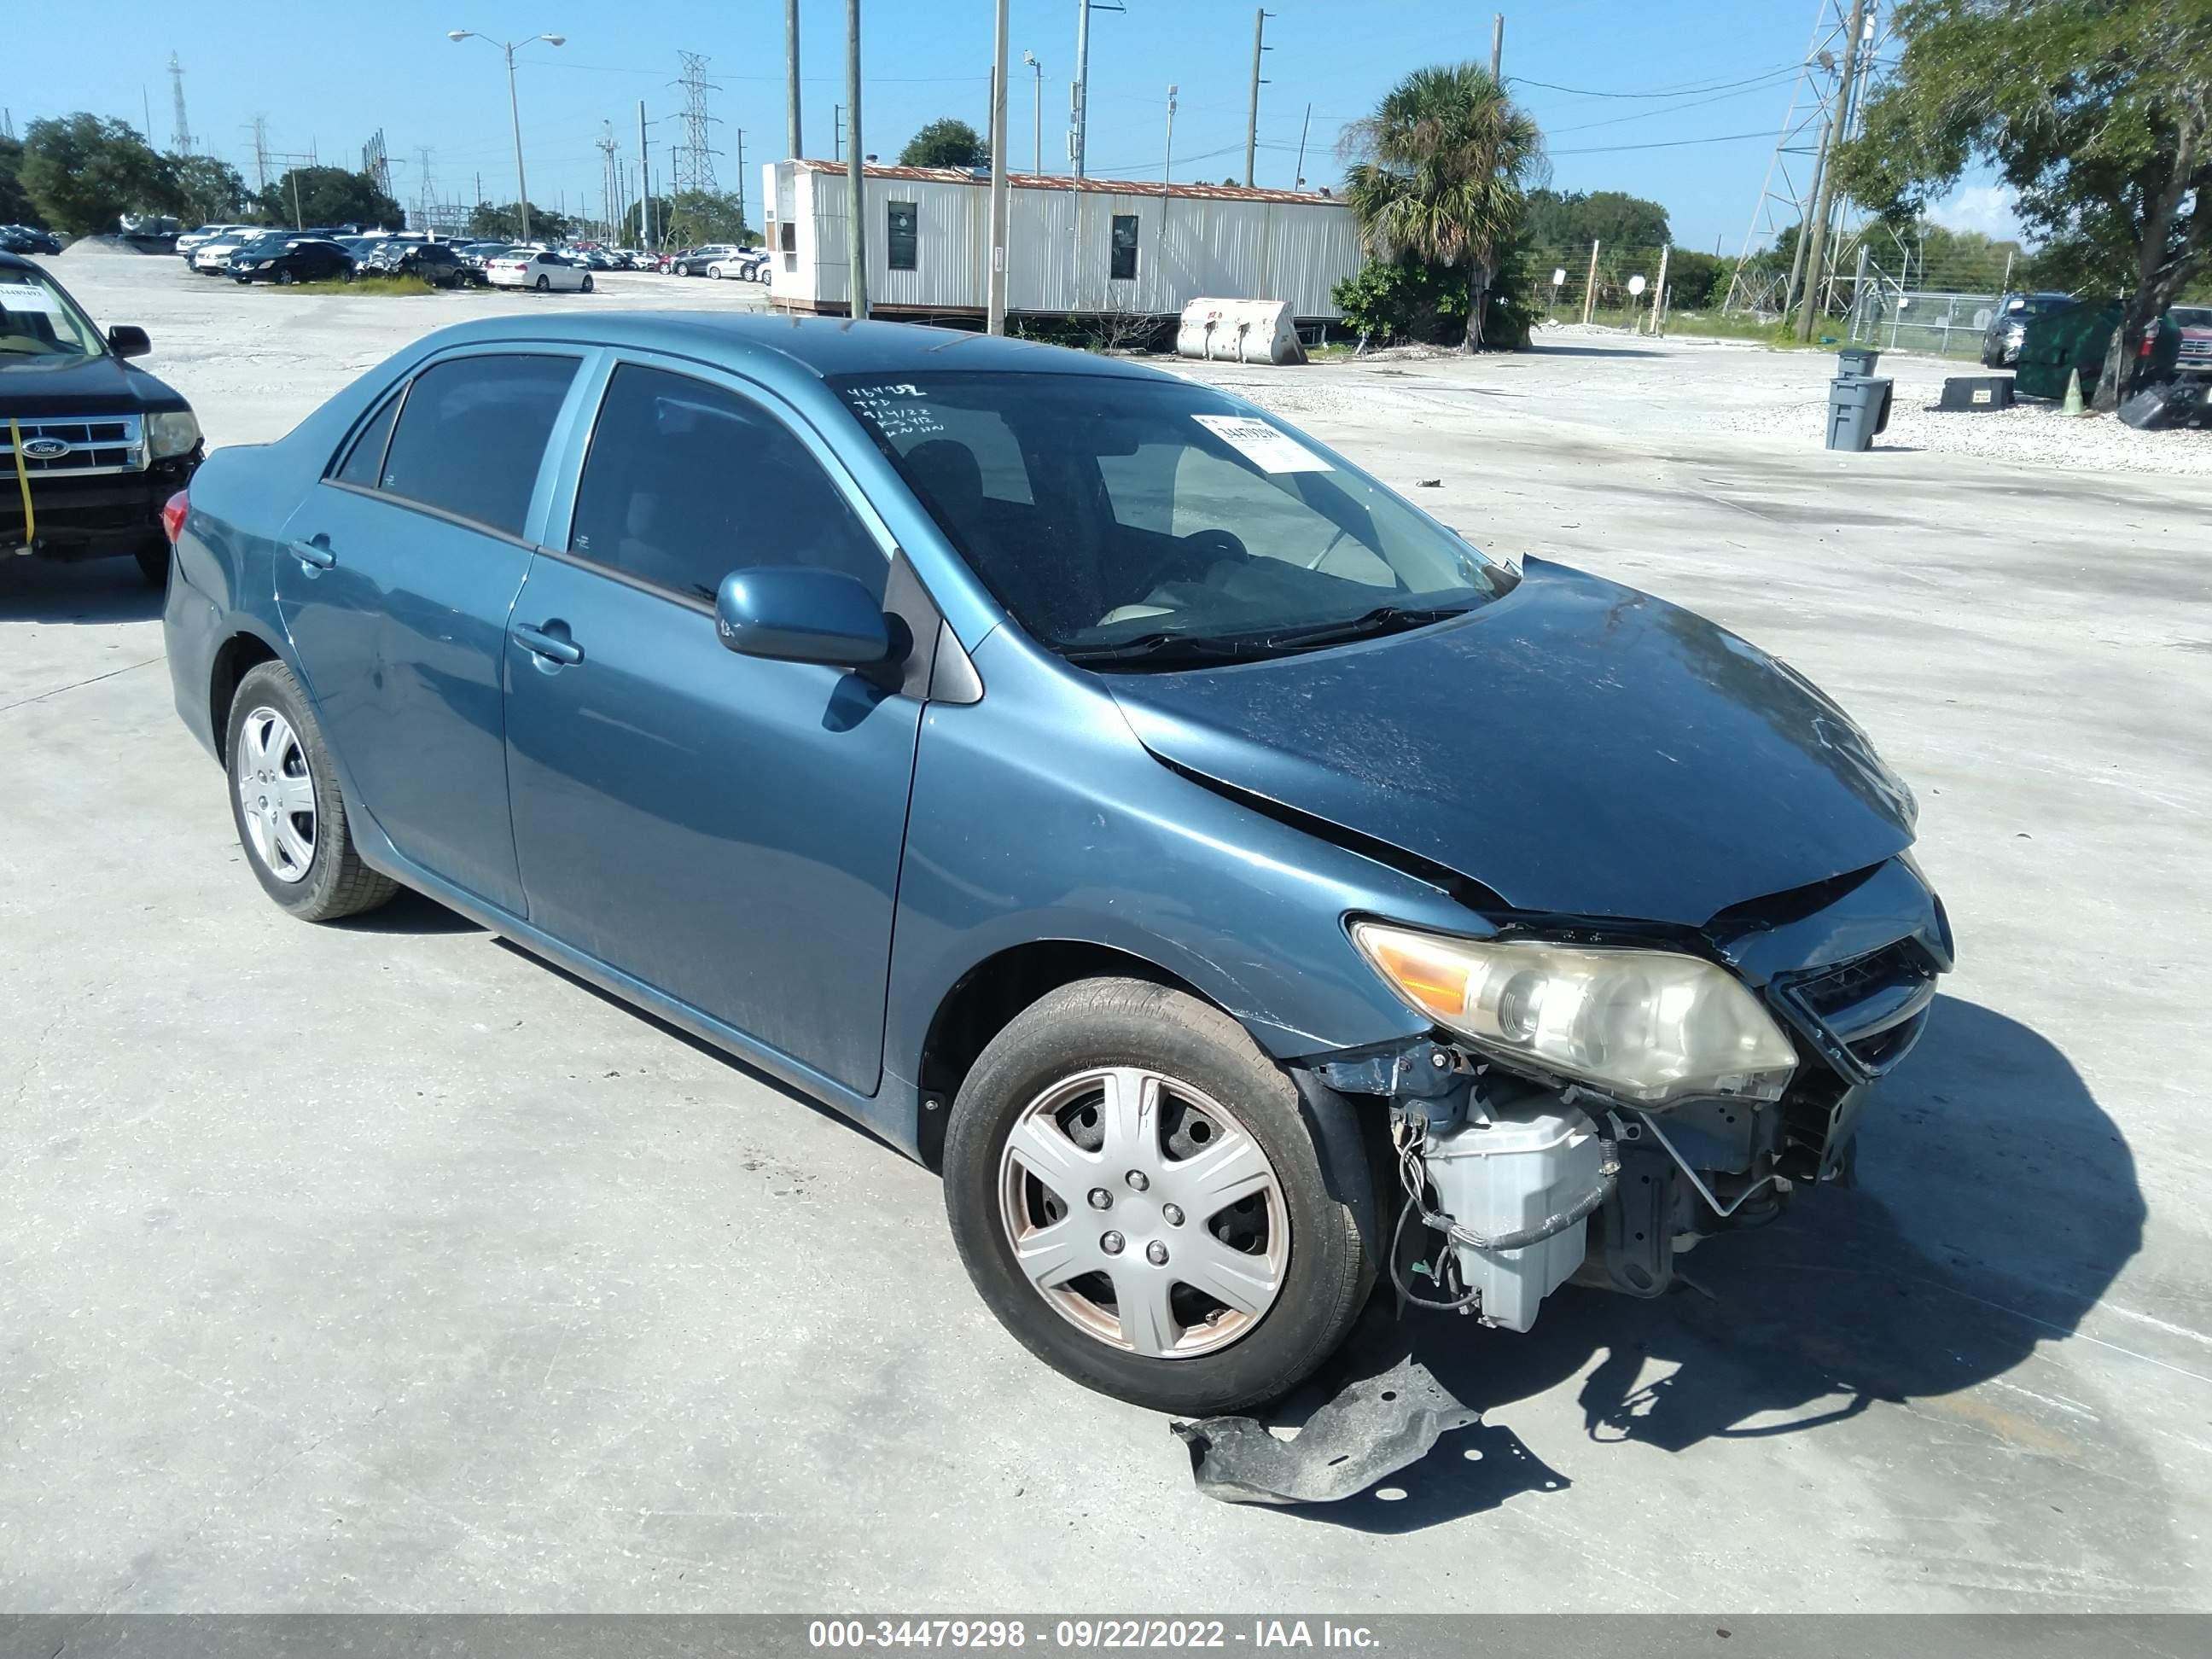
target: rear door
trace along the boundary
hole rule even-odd
[[[405,858],[493,904],[520,914],[523,902],[507,804],[503,672],[508,614],[527,570],[548,443],[578,378],[583,354],[538,352],[509,346],[449,355],[420,370],[375,410],[289,523],[275,583],[281,612],[325,732],[350,779],[356,800]]]
[[[616,364],[587,437],[570,513],[555,512],[514,612],[508,659],[507,750],[516,846],[534,926],[864,1095],[878,1086],[894,903],[921,702],[834,667],[736,656],[718,641],[712,599],[723,577],[744,565],[806,565],[845,571],[882,596],[892,550],[890,535],[821,444],[791,412],[735,379],[657,362],[625,360]]]

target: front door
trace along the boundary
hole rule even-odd
[[[318,715],[363,811],[406,859],[496,906],[520,913],[523,900],[507,811],[502,677],[509,612],[531,562],[524,532],[548,441],[579,363],[577,357],[507,354],[449,357],[421,371],[368,422],[337,469],[317,486],[289,524],[275,578],[278,605]]]
[[[822,566],[853,573],[880,596],[887,572],[887,538],[862,520],[810,443],[767,405],[726,384],[629,362],[611,374],[578,482],[568,536],[549,533],[515,606],[508,649],[507,752],[516,847],[532,922],[615,968],[862,1094],[878,1086],[894,901],[921,705],[842,670],[736,656],[718,642],[711,602],[722,577],[745,564]]]

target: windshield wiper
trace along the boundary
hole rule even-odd
[[[1254,660],[1419,627],[1463,614],[1472,605],[1419,607],[1389,605],[1376,607],[1353,618],[1231,635],[1198,635],[1162,630],[1118,643],[1073,649],[1063,653],[1066,660],[1083,665],[1128,662],[1158,665]]]
[[[1381,605],[1352,618],[1268,632],[1259,642],[1270,648],[1316,647],[1413,629],[1464,614],[1474,606],[1464,604],[1438,606]]]
[[[1078,647],[1062,653],[1066,661],[1085,665],[1120,662],[1214,662],[1232,660],[1264,653],[1266,641],[1261,636],[1216,636],[1159,630],[1115,644]]]

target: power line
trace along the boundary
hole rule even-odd
[[[1547,151],[1553,155],[1607,153],[1684,147],[1736,141],[1755,137],[1767,137],[1771,135],[1764,131],[1729,135],[1715,135],[1697,138],[1617,145],[1571,148]]]
[[[1635,92],[1576,88],[1518,76],[1507,77],[1508,84],[1534,87],[1571,95],[1617,99],[1658,99],[1694,95],[1756,85],[1784,75],[1796,75],[1800,66],[1794,62],[1741,81],[1698,86],[1677,87],[1661,90]]]

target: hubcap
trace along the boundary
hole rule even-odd
[[[1019,1269],[1054,1312],[1108,1346],[1151,1358],[1184,1358],[1216,1352],[1249,1333],[1267,1313],[1279,1292],[1291,1247],[1286,1207],[1275,1172],[1258,1142],[1231,1113],[1193,1085],[1147,1069],[1116,1067],[1079,1073],[1045,1090],[1013,1124],[1002,1154],[1000,1184],[1001,1221]],[[1096,1202],[1110,1190],[1110,1209]]]
[[[278,880],[290,884],[304,878],[313,860],[317,830],[317,810],[313,781],[301,744],[283,714],[264,706],[251,712],[241,726],[234,765],[243,821],[252,848],[264,868]]]

